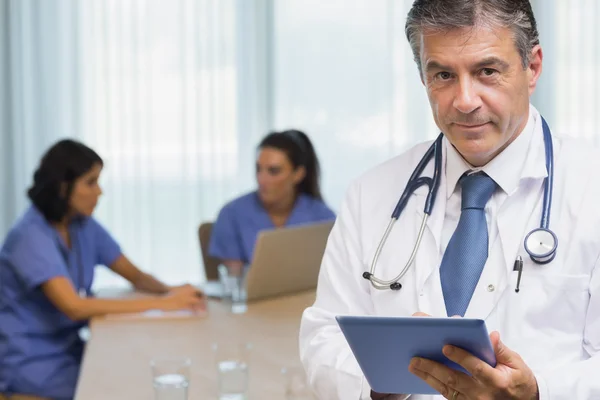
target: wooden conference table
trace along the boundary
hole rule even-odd
[[[250,387],[248,400],[279,400],[284,398],[284,380],[280,370],[284,367],[295,367],[300,365],[298,350],[298,335],[301,315],[304,309],[314,301],[314,291],[284,297],[280,297],[249,304],[245,314],[232,314],[228,303],[215,300],[209,300],[208,316],[200,317],[180,314],[123,316],[96,318],[91,323],[91,337],[87,344],[75,400],[152,400],[153,392],[150,359],[157,357],[185,356],[191,358],[192,362],[189,396],[190,400],[217,399],[217,374],[211,346],[214,342],[229,344],[246,340],[254,345],[249,365]]]

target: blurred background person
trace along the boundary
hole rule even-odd
[[[134,313],[153,309],[170,310],[186,309],[200,310],[205,308],[204,300],[197,290],[188,285],[172,288],[135,267],[122,252],[117,242],[92,216],[102,191],[98,183],[104,161],[91,149],[76,141],[64,140],[53,145],[44,156],[34,176],[34,184],[27,192],[32,204],[10,230],[0,251],[0,395],[30,395],[54,399],[73,399],[84,346],[78,333],[91,317],[114,313]],[[90,294],[96,265],[105,265],[130,282],[138,290],[165,296],[139,299],[95,299]]]
[[[312,143],[306,134],[297,130],[287,130],[280,132],[274,132],[264,137],[258,147],[258,154],[256,162],[256,178],[258,185],[257,189],[226,204],[221,210],[212,230],[209,252],[211,256],[218,258],[231,274],[238,275],[244,266],[251,262],[257,236],[261,230],[272,229],[319,222],[335,219],[335,214],[323,201],[320,186],[320,165]]]

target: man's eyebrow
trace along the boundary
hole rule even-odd
[[[505,61],[497,57],[493,56],[482,60],[475,64],[474,69],[479,69],[494,66],[498,66],[499,69],[505,70],[509,68],[509,64]],[[430,60],[425,65],[425,72],[428,72],[432,70],[442,70],[447,71],[452,69],[451,67],[444,65],[434,60]]]
[[[475,69],[479,69],[488,67],[493,66],[497,66],[501,69],[505,70],[509,68],[509,64],[505,61],[497,57],[492,56],[492,57],[487,58],[475,64]]]
[[[434,60],[430,60],[432,61],[428,61],[425,65],[425,72],[428,72],[432,70],[451,70],[451,68],[440,63]]]

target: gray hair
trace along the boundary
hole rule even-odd
[[[408,14],[405,28],[405,32],[413,53],[414,58],[421,74],[422,68],[420,57],[420,48],[421,36],[424,30],[437,32],[480,25],[508,27],[513,31],[515,44],[521,58],[523,69],[528,66],[533,47],[539,44],[539,36],[535,19],[529,0],[415,0]]]

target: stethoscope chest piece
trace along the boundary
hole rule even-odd
[[[534,262],[541,264],[545,264],[551,262],[555,256],[558,243],[557,237],[551,230],[543,228],[537,228],[530,232],[526,237],[524,241],[524,246],[526,251]]]

